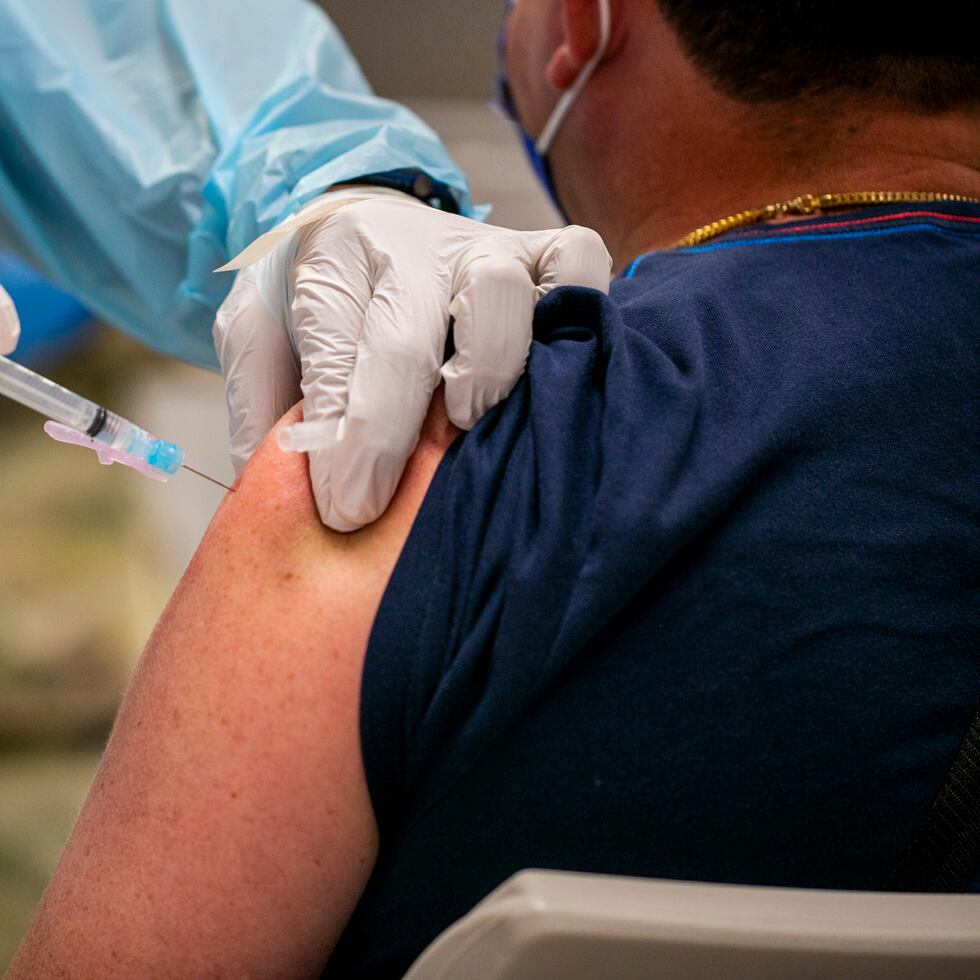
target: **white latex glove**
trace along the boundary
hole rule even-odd
[[[257,241],[225,268],[243,268],[216,318],[214,338],[226,385],[234,466],[239,470],[278,418],[303,394],[304,422],[324,421],[332,437],[325,448],[309,451],[311,484],[323,522],[338,531],[352,531],[376,519],[386,510],[417,441],[434,390],[444,378],[447,411],[454,424],[466,430],[509,393],[526,367],[535,301],[555,286],[574,283],[608,291],[612,262],[598,234],[582,227],[520,233],[438,211],[397,190],[358,187],[332,191]],[[451,316],[455,354],[443,363]]]
[[[0,285],[0,355],[5,355],[10,353],[16,348],[20,333],[20,322],[12,300],[8,293]]]

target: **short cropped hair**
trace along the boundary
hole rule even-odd
[[[657,0],[664,16],[677,33],[688,58],[725,94],[747,103],[771,103],[835,93],[889,98],[912,110],[936,113],[980,103],[980,3],[949,0],[909,5],[870,3],[865,0],[743,0]]]

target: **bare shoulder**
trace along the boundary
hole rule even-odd
[[[439,391],[392,505],[380,521],[354,534],[340,535],[321,525],[310,490],[305,456],[279,452],[272,437],[264,442],[221,507],[152,636],[131,681],[100,767],[66,850],[9,976],[316,976],[363,890],[377,854],[377,837],[360,754],[358,690],[367,643],[381,597],[439,461],[458,432],[448,421]]]

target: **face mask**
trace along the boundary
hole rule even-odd
[[[507,0],[505,16],[498,40],[498,74],[495,104],[501,112],[515,124],[530,163],[535,174],[551,200],[567,222],[568,218],[560,202],[547,158],[547,154],[565,117],[580,94],[605,52],[609,40],[611,15],[608,0],[599,0],[599,41],[595,53],[583,67],[571,87],[563,93],[536,142],[527,132],[520,120],[507,76],[506,61],[507,34],[510,14],[517,0]]]

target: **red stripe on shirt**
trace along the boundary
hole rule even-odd
[[[814,224],[797,222],[788,227],[776,228],[770,226],[764,230],[768,235],[791,232],[799,233],[803,229],[811,229],[815,230],[850,227],[896,220],[900,219],[930,217],[950,221],[956,221],[980,224],[980,217],[957,215],[939,212],[919,211],[905,212],[852,220]],[[762,228],[756,228],[755,231],[762,231]]]

